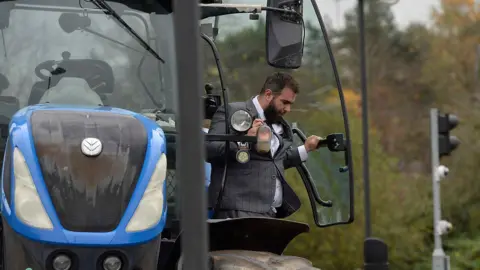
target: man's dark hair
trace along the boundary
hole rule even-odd
[[[299,85],[297,81],[290,74],[281,72],[276,72],[271,75],[267,77],[263,86],[260,92],[260,94],[264,94],[265,90],[269,89],[276,95],[280,94],[283,89],[287,87],[291,89],[296,95],[299,91]]]

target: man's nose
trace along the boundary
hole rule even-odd
[[[284,110],[286,113],[290,112],[291,108],[291,106],[290,105],[286,105],[284,108]]]

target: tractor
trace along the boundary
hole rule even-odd
[[[176,127],[178,90],[175,50],[174,4],[167,0],[115,1],[93,0],[49,0],[21,1],[0,1],[0,28],[2,36],[0,74],[0,139],[2,200],[1,205],[1,266],[3,270],[45,269],[58,270],[102,269],[107,270],[162,269],[182,269],[181,229],[176,190],[177,131]],[[315,154],[305,163],[294,169],[308,199],[315,224],[322,227],[353,222],[353,176],[347,112],[339,77],[323,20],[316,2],[305,0],[289,1],[270,0],[255,4],[200,1],[200,38],[215,66],[218,82],[206,82],[203,100],[205,121],[210,119],[220,106],[229,107],[228,79],[222,59],[216,40],[217,34],[226,29],[219,21],[236,16],[247,22],[265,16],[265,66],[293,71],[302,67],[305,39],[306,17],[308,13],[323,34],[320,40],[332,79],[341,123],[339,130],[325,131]],[[308,232],[309,226],[305,223],[269,218],[212,219],[215,209],[209,209],[207,221],[209,227],[210,265],[213,269],[228,269],[233,266],[256,269],[292,269],[315,269],[306,259],[282,255],[287,245],[299,234]],[[259,142],[260,137],[232,134],[227,129],[225,134],[205,134],[205,140],[241,143]],[[291,124],[297,143],[302,144],[306,138],[302,120]],[[228,125],[240,121],[227,108]],[[296,119],[300,120],[306,116],[299,112]],[[210,178],[207,174],[198,181]]]

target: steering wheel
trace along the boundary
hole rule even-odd
[[[106,100],[106,96],[113,93],[114,87],[114,78],[113,71],[109,64],[101,60],[87,59],[70,59],[70,52],[66,51],[62,53],[62,60],[49,60],[39,64],[35,69],[35,75],[42,80],[35,83],[32,88],[29,99],[28,104],[37,104],[48,89],[54,87],[64,78],[81,78],[85,80],[93,91],[94,91],[104,100]]]
[[[63,59],[61,61],[57,61],[53,60],[46,61],[40,64],[35,68],[35,72],[36,76],[45,81],[49,79],[52,75],[56,75],[61,74],[66,72],[65,68],[59,67],[55,67],[56,65],[61,63],[63,61],[67,61],[69,60],[71,55],[69,51],[65,51],[61,54]],[[44,69],[45,70],[51,75],[47,76],[46,76],[41,73]]]
[[[53,60],[49,60],[42,63],[35,68],[35,72],[36,76],[45,81],[49,79],[55,70],[54,66],[57,64],[57,61]],[[42,71],[46,70],[50,75],[48,76],[42,74]]]

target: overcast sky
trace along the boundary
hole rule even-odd
[[[438,7],[440,0],[401,0],[392,8],[397,22],[402,27],[412,22],[423,22],[427,23],[430,16],[431,9],[434,7]],[[337,27],[343,25],[344,21],[343,16],[343,12],[356,6],[357,0],[316,0],[321,10],[323,16],[328,16],[332,21],[333,25]]]
[[[429,23],[431,12],[433,8],[438,8],[441,0],[399,0],[399,2],[392,7],[397,24],[402,28],[413,22]],[[322,14],[323,19],[329,26],[340,27],[344,25],[344,13],[349,10],[355,8],[358,0],[316,0]],[[220,36],[221,39],[222,33],[233,31],[244,27],[247,25],[252,25],[256,22],[248,20],[244,14],[236,14],[234,15],[224,16],[219,19],[223,28],[222,28]],[[226,3],[257,4],[261,2],[266,4],[267,0],[222,0]],[[311,7],[311,3],[308,8],[304,9],[304,15],[307,21],[312,19],[316,21],[316,17]],[[213,23],[213,18],[206,20]]]

